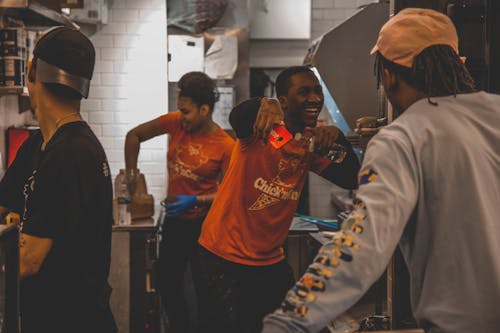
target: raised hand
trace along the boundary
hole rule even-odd
[[[266,144],[273,126],[278,125],[283,123],[283,119],[284,115],[278,100],[274,99],[266,98],[262,98],[255,122],[253,128],[255,133],[257,133],[257,138],[262,139]]]
[[[340,134],[340,130],[335,126],[319,126],[321,127],[312,128],[311,130],[313,134],[314,138],[314,151],[320,155],[325,156],[337,145],[336,140]]]

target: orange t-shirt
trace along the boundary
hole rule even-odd
[[[168,195],[202,195],[215,193],[218,189],[220,171],[228,168],[232,150],[234,145],[234,141],[225,131],[220,128],[213,133],[207,134],[190,133],[183,130],[180,118],[180,112],[172,112],[159,117],[161,129],[170,135],[169,146],[167,157],[168,163]],[[187,211],[179,218],[188,219],[202,217],[207,213],[208,207],[196,207]]]
[[[319,174],[332,162],[309,152],[296,140],[292,140],[279,149],[275,149],[269,144],[265,145],[253,136],[236,142],[230,164],[216,197],[203,224],[199,242],[203,247],[226,260],[247,265],[257,266],[274,264],[284,258],[282,246],[287,236],[289,227],[297,207],[300,193],[304,185],[308,169]]]

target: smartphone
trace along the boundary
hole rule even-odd
[[[278,149],[282,147],[282,146],[292,139],[292,134],[288,131],[284,125],[275,125],[271,131],[271,132],[268,139],[269,143],[275,148]]]

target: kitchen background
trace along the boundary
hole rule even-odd
[[[111,0],[107,2],[106,11],[100,13],[101,19],[108,22],[90,25],[82,23],[82,28],[90,37],[96,49],[96,65],[89,98],[82,101],[82,115],[92,128],[105,148],[111,167],[113,178],[118,174],[120,168],[124,168],[124,141],[127,131],[140,123],[154,118],[166,112],[169,104],[169,85],[167,79],[167,35],[166,0]],[[310,38],[301,40],[279,39],[250,39],[248,61],[250,68],[262,68],[272,79],[284,67],[301,64],[306,52],[312,41],[348,18],[361,6],[378,1],[358,0],[311,0],[311,13]],[[143,143],[140,151],[139,167],[146,177],[149,192],[154,195],[157,212],[159,201],[165,197],[166,171],[166,157],[167,141],[164,135]],[[10,126],[21,126],[29,122],[29,112],[18,114],[18,95],[5,95],[0,97],[0,152],[2,157],[2,167],[5,168],[5,130]],[[315,175],[310,176],[310,214],[322,217],[331,217],[333,207],[329,204],[331,185]],[[249,9],[252,4],[246,0],[230,0],[224,15],[217,25],[226,28],[240,28],[249,29]],[[295,1],[285,1],[292,6]]]

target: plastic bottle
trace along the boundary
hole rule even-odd
[[[131,201],[131,196],[128,189],[125,176],[125,172],[122,168],[119,174],[115,180],[115,195],[117,206],[116,205],[117,210],[115,223],[119,225],[127,225],[131,224],[131,216],[129,208]]]
[[[131,198],[126,183],[122,182],[119,186],[117,198],[118,220],[118,225],[129,225],[131,221],[130,213],[129,210],[129,206],[131,202]]]

